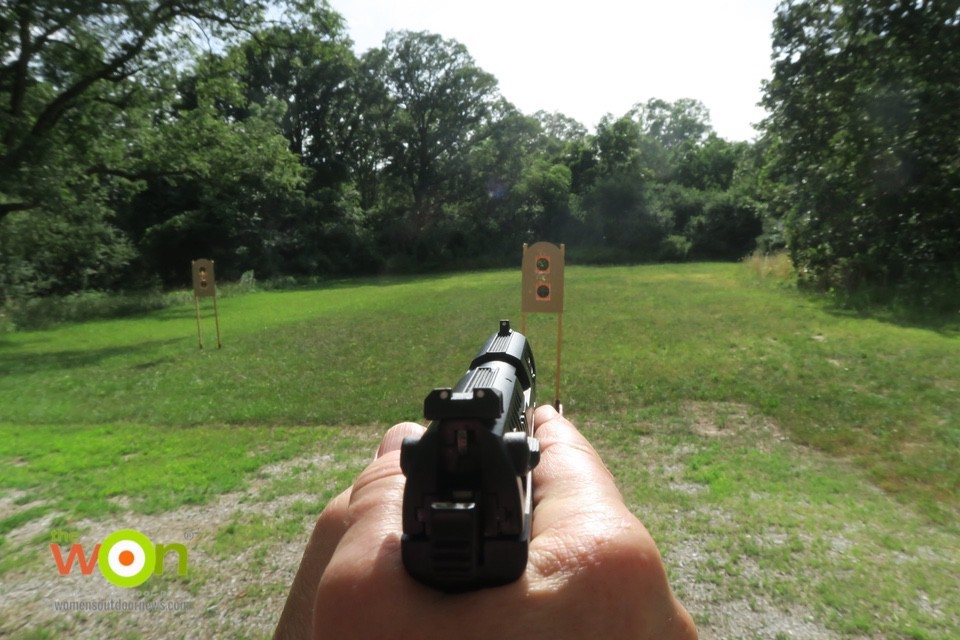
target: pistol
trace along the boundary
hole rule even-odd
[[[431,422],[421,437],[406,437],[401,446],[401,468],[406,478],[402,509],[403,534],[401,540],[402,562],[410,575],[424,584],[450,593],[506,584],[520,578],[526,567],[532,516],[532,471],[540,457],[539,442],[533,437],[536,384],[536,372],[533,352],[525,336],[513,330],[505,319],[481,349],[455,387],[434,389],[424,400],[424,417]]]

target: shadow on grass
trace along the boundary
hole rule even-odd
[[[876,321],[901,327],[931,331],[946,337],[960,337],[960,296],[956,297],[956,302],[952,304],[939,300],[935,303],[897,299],[879,301],[871,298],[818,292],[810,290],[801,290],[802,295],[811,302],[819,305],[828,313],[837,317]]]
[[[308,278],[280,278],[257,283],[256,288],[252,292],[313,291],[336,290],[363,287],[387,287],[399,285],[431,282],[464,275],[463,271],[435,271],[433,272],[340,277]],[[221,291],[224,297],[229,297],[236,294],[231,291],[230,285],[226,285]],[[478,274],[502,270],[502,267],[493,267],[489,269],[473,271]]]
[[[837,317],[870,320],[895,325],[902,328],[917,329],[930,331],[949,338],[960,337],[960,309],[954,312],[926,312],[922,310],[896,309],[878,307],[858,308],[845,306],[842,302],[831,301],[824,305],[824,310]]]
[[[143,342],[135,346],[124,346],[85,350],[66,350],[41,353],[21,353],[5,354],[0,350],[0,376],[40,373],[59,370],[79,368],[96,365],[107,359],[115,357],[131,357],[140,354],[149,354],[152,358],[149,362],[131,364],[135,368],[147,368],[161,364],[164,360],[155,360],[156,350],[164,346],[182,342],[181,338]]]
[[[190,320],[195,322],[196,314],[195,308],[192,304],[189,306],[171,306],[164,309],[143,314],[142,319],[163,322],[179,320]],[[213,314],[212,305],[208,305],[200,309],[202,317]]]

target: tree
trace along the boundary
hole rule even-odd
[[[874,0],[855,2],[812,0],[781,3],[774,25],[772,80],[765,86],[764,103],[771,115],[764,125],[770,154],[770,173],[781,178],[792,202],[784,219],[791,254],[803,280],[825,287],[855,288],[960,279],[960,217],[960,110],[960,19],[956,3],[920,1],[889,2]]]
[[[449,197],[443,188],[462,168],[469,152],[481,142],[485,125],[495,117],[499,97],[496,78],[477,67],[463,44],[430,33],[395,32],[388,35],[382,49],[370,55],[396,107],[385,141],[385,158],[391,175],[397,179],[410,200],[410,206],[403,218],[400,231],[405,235],[411,233],[413,243],[442,219],[445,200]]]
[[[66,124],[90,113],[90,105],[98,104],[97,116],[108,126],[123,120],[123,110],[143,97],[134,80],[146,80],[153,69],[175,58],[182,27],[199,23],[216,36],[249,25],[262,14],[263,3],[238,0],[125,0],[107,3],[53,0],[16,0],[0,9],[0,174],[0,219],[11,212],[34,209],[42,205],[52,168],[65,173],[63,183],[87,174],[103,175],[118,167],[102,166],[106,158],[95,153],[98,149],[83,149],[61,163],[59,151],[66,144],[81,148],[92,141],[76,141]]]
[[[511,105],[504,103],[497,110],[498,115],[477,132],[478,142],[470,150],[456,177],[449,184],[460,203],[454,207],[447,205],[448,212],[456,209],[456,223],[463,233],[472,236],[471,241],[462,243],[477,252],[500,259],[513,253],[508,247],[514,247],[527,240],[532,224],[532,212],[522,206],[520,193],[523,174],[536,158],[536,144],[540,133],[538,124],[534,119],[522,114]]]
[[[650,191],[654,176],[646,151],[652,142],[629,113],[616,119],[609,115],[605,116],[597,126],[593,142],[597,161],[582,199],[585,221],[585,235],[594,242],[614,251],[617,259],[627,258],[651,261],[656,259],[658,246],[665,236],[667,230],[662,220],[658,219],[650,201]]]
[[[518,209],[527,221],[526,241],[543,240],[558,242],[565,240],[568,220],[572,213],[571,198],[572,175],[569,167],[560,163],[550,163],[545,160],[531,162],[527,167],[517,188]]]
[[[733,190],[725,192],[714,192],[707,202],[702,215],[695,216],[688,223],[686,233],[690,240],[690,257],[702,260],[738,260],[748,255],[755,249],[757,239],[763,231],[763,226],[754,201],[739,191]]]
[[[235,277],[249,268],[269,273],[277,268],[277,250],[284,243],[290,217],[303,210],[303,173],[297,156],[291,153],[278,125],[286,107],[274,99],[261,106],[247,100],[244,85],[237,79],[243,76],[244,57],[236,50],[205,56],[180,78],[177,100],[154,116],[149,136],[139,138],[140,165],[147,176],[142,190],[128,203],[118,204],[119,223],[143,254],[140,266],[167,284],[182,282],[185,263],[199,256],[213,256],[223,277]]]
[[[243,61],[237,65],[237,80],[244,89],[245,101],[229,112],[246,119],[248,106],[265,108],[274,103],[283,105],[278,125],[305,169],[305,182],[302,203],[284,208],[282,222],[277,229],[276,250],[280,261],[274,267],[298,274],[350,270],[371,263],[367,244],[368,236],[365,211],[376,205],[378,167],[381,163],[380,133],[391,111],[384,88],[367,64],[354,56],[343,19],[324,3],[288,13],[283,24],[260,30],[230,53]]]
[[[572,181],[575,190],[582,189],[586,227],[604,245],[627,251],[633,259],[653,260],[658,258],[683,259],[688,254],[718,259],[740,258],[745,246],[752,246],[754,238],[742,239],[758,227],[753,203],[738,197],[722,197],[731,187],[746,145],[730,143],[718,137],[711,129],[708,110],[697,100],[683,99],[670,103],[656,98],[637,105],[622,117],[605,116],[598,125],[593,140],[595,163],[579,164],[588,168]],[[712,230],[718,232],[711,238],[707,238]]]
[[[736,172],[749,148],[749,144],[742,142],[730,142],[721,138],[714,133],[710,133],[708,137],[699,144],[686,146],[678,155],[675,178],[682,186],[703,190],[727,191],[733,183]]]
[[[0,286],[0,299],[10,295],[61,293],[92,287],[109,287],[129,284],[125,267],[136,255],[130,240],[115,227],[115,208],[144,186],[144,181],[177,170],[143,163],[142,144],[153,135],[156,101],[168,87],[164,79],[190,48],[189,40],[202,28],[211,38],[225,37],[257,20],[263,5],[235,0],[123,0],[107,3],[82,1],[18,0],[0,5],[0,235],[4,236],[0,264],[10,276]]]
[[[672,104],[660,99],[650,99],[645,104],[636,104],[626,116],[635,122],[642,135],[641,155],[649,173],[660,182],[668,182],[676,179],[676,174],[684,156],[704,144],[712,130],[709,120],[709,113],[705,106],[698,101],[690,99],[679,99]]]
[[[548,149],[560,153],[555,140],[546,135],[536,117],[525,116],[510,105],[505,104],[499,109],[500,115],[482,134],[483,140],[471,153],[460,191],[473,195],[466,212],[466,218],[474,223],[468,227],[478,231],[477,249],[507,264],[515,257],[516,247],[522,243],[548,239],[561,243],[569,210],[570,190],[570,172],[559,156],[551,156]]]
[[[538,146],[542,148],[543,153],[553,158],[557,158],[569,153],[571,147],[585,142],[588,135],[586,127],[576,120],[558,112],[549,113],[541,110],[535,113],[533,117],[540,126],[541,134]]]
[[[238,46],[235,54],[243,58],[241,81],[248,104],[265,106],[272,101],[279,101],[285,106],[280,123],[283,134],[290,142],[290,148],[314,174],[315,183],[320,186],[335,185],[348,179],[350,168],[349,156],[354,132],[363,116],[354,110],[357,102],[352,81],[358,72],[358,62],[352,51],[342,18],[325,5],[320,5],[303,14],[288,17],[287,22],[261,30]]]
[[[643,104],[636,104],[629,114],[638,124],[642,132],[654,139],[667,149],[673,149],[702,143],[712,130],[709,120],[709,112],[701,102],[686,97],[671,103],[654,98]]]

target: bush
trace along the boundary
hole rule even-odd
[[[689,224],[687,234],[691,241],[691,256],[697,259],[716,260],[738,260],[752,252],[756,248],[757,238],[763,233],[763,226],[753,201],[746,197],[730,192],[720,194],[708,204],[703,215],[695,217]]]
[[[670,235],[661,242],[659,256],[659,260],[669,262],[681,262],[686,260],[689,254],[692,244],[690,240],[684,236],[680,235]]]
[[[176,304],[188,303],[192,298],[188,292],[182,291],[166,293],[154,292],[123,294],[88,291],[62,296],[50,296],[33,298],[7,299],[0,311],[0,331],[27,330],[40,329],[67,322],[78,322],[106,318],[130,316],[157,310]]]

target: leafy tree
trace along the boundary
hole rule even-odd
[[[671,234],[684,236],[689,234],[689,224],[693,219],[703,216],[706,212],[707,206],[714,196],[714,192],[707,191],[698,188],[684,186],[676,181],[657,185],[652,190],[651,197],[658,212],[658,216],[668,222],[669,230]]]
[[[142,165],[139,151],[142,139],[150,137],[152,101],[165,89],[161,78],[181,57],[199,28],[212,37],[225,37],[258,19],[263,5],[235,0],[187,0],[179,3],[156,0],[123,0],[108,3],[16,0],[0,5],[0,233],[4,237],[0,265],[10,276],[0,290],[0,299],[9,295],[59,293],[85,288],[126,285],[124,266],[135,256],[131,243],[114,225],[115,206],[131,196],[159,169]]]
[[[621,118],[603,117],[593,139],[596,162],[589,170],[583,205],[595,242],[627,252],[635,259],[683,259],[689,256],[712,259],[738,259],[752,249],[756,236],[762,232],[755,202],[744,193],[729,193],[748,146],[722,140],[712,130],[706,108],[697,101],[685,99],[671,103],[656,99],[636,106]]]
[[[160,117],[155,117],[149,138],[140,138],[141,165],[149,170],[145,188],[122,211],[120,222],[142,253],[141,267],[157,275],[167,284],[183,282],[186,262],[201,255],[215,257],[223,277],[235,277],[245,270],[275,271],[276,248],[284,243],[288,216],[303,210],[302,168],[277,127],[285,106],[273,100],[262,107],[246,100],[243,85],[236,80],[244,63],[242,55],[207,55],[180,84],[180,100]]]
[[[582,199],[582,205],[585,212],[585,237],[594,243],[611,250],[616,258],[655,260],[660,243],[668,230],[664,222],[656,217],[656,209],[650,205],[650,191],[653,181],[653,172],[649,163],[649,157],[645,152],[650,141],[633,118],[628,114],[616,119],[608,115],[598,124],[593,141],[597,161]]]
[[[741,192],[733,190],[725,192],[714,192],[706,204],[702,215],[695,216],[688,222],[686,235],[690,240],[690,257],[701,260],[738,260],[750,254],[755,249],[757,241],[763,230],[762,222],[754,201]]]
[[[48,209],[40,213],[23,211],[10,212],[0,224],[0,303],[6,298],[21,298],[52,294],[65,294],[84,289],[105,289],[133,285],[127,266],[136,255],[133,247],[113,223],[112,211],[104,205],[97,183],[81,183],[68,190],[59,190],[46,196]]]
[[[535,120],[518,112],[513,106],[503,102],[496,107],[497,116],[477,132],[478,142],[470,151],[456,178],[450,183],[451,191],[461,202],[457,208],[456,224],[463,233],[471,237],[471,243],[465,238],[459,243],[487,256],[488,261],[494,262],[515,255],[516,247],[528,238],[537,223],[536,217],[538,212],[524,207],[522,186],[524,172],[536,160],[540,128]],[[448,203],[447,210],[454,210]]]
[[[276,249],[280,257],[276,267],[296,274],[376,268],[368,246],[369,234],[365,211],[376,205],[378,168],[381,163],[380,137],[391,112],[385,89],[366,63],[355,58],[341,17],[324,4],[289,12],[283,24],[265,29],[241,44],[232,54],[242,59],[237,80],[244,89],[246,104],[265,107],[277,102],[284,106],[279,126],[306,170],[303,202],[286,206],[277,232]],[[245,118],[245,107],[240,105],[236,112]]]
[[[342,18],[325,5],[320,5],[303,14],[290,17],[287,22],[261,30],[241,44],[234,54],[243,57],[241,80],[248,104],[265,106],[272,101],[279,101],[286,107],[281,116],[281,130],[290,143],[290,148],[313,173],[315,183],[320,186],[334,185],[348,180],[354,129],[358,127],[362,117],[355,109],[357,101],[352,81],[358,71],[356,58],[352,51]]]
[[[709,113],[705,106],[698,101],[690,99],[680,99],[672,103],[659,99],[650,99],[646,103],[635,105],[625,117],[635,122],[642,136],[641,155],[648,172],[660,182],[668,182],[674,180],[682,157],[693,149],[699,148],[713,131],[709,121]]]
[[[496,78],[478,68],[463,44],[430,33],[395,32],[388,35],[382,49],[371,53],[370,58],[396,106],[385,141],[384,158],[402,190],[401,196],[408,197],[410,204],[399,223],[390,229],[414,244],[423,239],[424,234],[440,222],[443,216],[443,205],[453,197],[444,188],[462,168],[470,151],[480,143],[487,123],[495,117],[499,98]]]
[[[596,133],[593,140],[598,160],[597,174],[603,176],[619,174],[634,174],[638,177],[644,173],[649,173],[648,158],[642,157],[642,150],[646,141],[640,128],[629,114],[616,119],[608,114],[601,119],[596,128]]]
[[[750,217],[758,212],[755,193],[739,175],[752,153],[713,134],[704,105],[692,100],[651,100],[618,118],[605,116],[592,136],[580,123],[559,113],[523,115],[499,95],[496,79],[478,67],[463,45],[430,33],[399,32],[357,59],[340,16],[323,0],[279,0],[263,24],[266,0],[119,0],[107,3],[14,0],[0,7],[0,296],[64,293],[81,289],[183,283],[185,261],[203,254],[217,259],[220,275],[231,278],[250,268],[267,275],[500,264],[513,259],[519,242],[545,238],[591,246],[598,257],[639,260],[734,256],[750,239]],[[750,175],[774,182],[770,162]],[[784,141],[766,147],[783,152],[791,147]]]
[[[667,149],[673,149],[688,145],[695,145],[703,142],[712,130],[709,120],[709,112],[701,102],[686,97],[671,103],[658,99],[652,99],[643,104],[635,105],[630,114],[645,134],[652,137]]]
[[[675,177],[676,182],[684,186],[704,190],[726,191],[731,188],[736,172],[749,145],[742,142],[730,142],[721,138],[714,133],[710,133],[707,138],[698,144],[687,145],[678,153]]]
[[[557,112],[550,113],[543,111],[538,111],[533,116],[540,126],[541,134],[538,145],[546,155],[552,158],[557,158],[569,153],[571,147],[584,143],[587,139],[588,131],[580,122],[561,113]]]
[[[92,103],[102,107],[95,111],[102,127],[123,119],[123,111],[143,97],[138,84],[148,82],[151,70],[176,58],[183,27],[198,23],[217,36],[250,24],[260,16],[263,5],[239,0],[185,0],[177,3],[158,0],[125,0],[107,3],[55,0],[15,0],[0,7],[0,135],[0,218],[14,211],[35,209],[43,203],[52,169],[65,173],[60,181],[68,184],[81,175],[102,173],[104,158],[93,140],[77,140],[75,136],[77,120],[90,116]],[[64,144],[78,147],[78,153],[58,163]]]
[[[559,242],[567,240],[567,229],[573,208],[571,198],[572,175],[569,167],[561,163],[550,163],[544,159],[530,163],[526,168],[517,189],[518,207],[528,222],[527,241],[544,240]]]
[[[821,285],[855,289],[862,286],[960,279],[960,220],[955,213],[960,207],[960,82],[960,16],[955,2],[811,1],[781,3],[774,25],[772,80],[766,85],[764,103],[771,114],[765,125],[773,174],[783,181],[791,202],[785,220],[791,254],[804,280]]]

